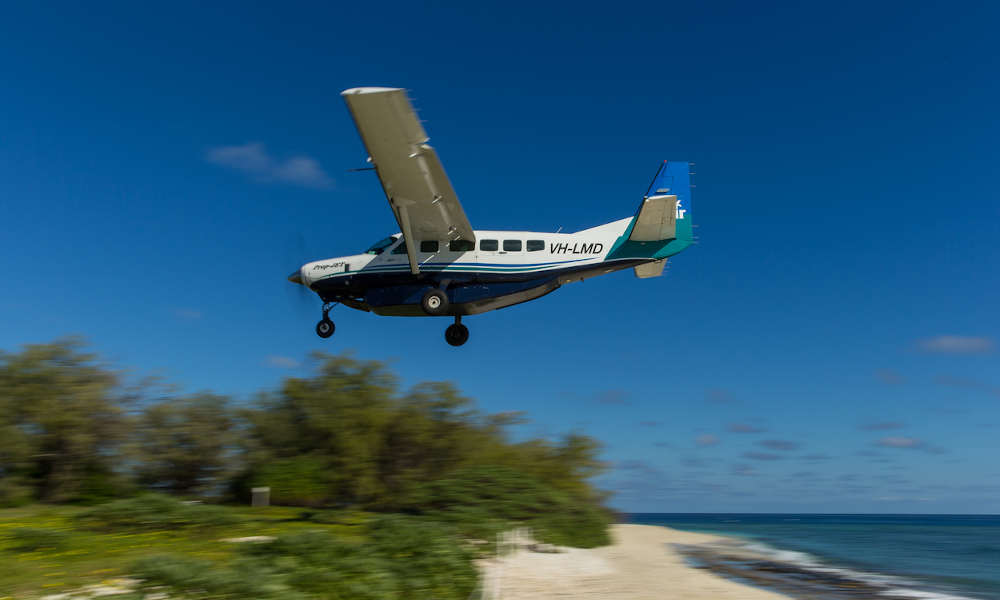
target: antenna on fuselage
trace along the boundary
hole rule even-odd
[[[563,227],[561,226],[560,226],[555,233],[560,233]]]

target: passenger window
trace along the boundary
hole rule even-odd
[[[467,240],[453,240],[449,242],[449,250],[453,252],[465,252],[474,250],[474,242]]]
[[[498,240],[492,239],[484,239],[480,241],[480,247],[479,247],[481,251],[497,251],[499,247],[499,243]]]
[[[395,255],[402,254],[406,254],[407,252],[406,242],[404,241],[401,243],[392,250],[391,254]]]
[[[541,251],[545,249],[545,242],[542,240],[528,240],[526,243],[526,249],[528,252]]]
[[[503,251],[521,251],[522,247],[522,243],[521,240],[503,240]]]
[[[439,241],[426,240],[422,241],[421,240],[420,249],[421,252],[430,253],[434,253],[438,252],[439,248]]]

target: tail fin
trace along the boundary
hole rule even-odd
[[[650,185],[644,198],[644,204],[650,200],[659,197],[676,198],[675,217],[675,234],[672,239],[691,241],[693,237],[691,203],[691,185],[690,181],[691,169],[691,163],[676,161],[664,161]]]
[[[644,197],[634,218],[608,254],[608,259],[631,258],[663,259],[683,250],[693,242],[690,172],[691,163],[678,161],[663,161]]]

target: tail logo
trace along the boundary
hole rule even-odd
[[[683,220],[684,216],[688,209],[683,208],[680,201],[678,201],[676,211],[676,218],[679,220]]]

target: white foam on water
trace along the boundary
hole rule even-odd
[[[920,600],[976,600],[975,598],[936,591],[921,589],[918,583],[901,577],[860,571],[843,567],[836,567],[825,564],[819,558],[804,552],[778,549],[761,542],[745,541],[739,545],[746,550],[778,562],[782,562],[806,570],[818,573],[830,574],[878,587],[887,588],[879,592],[879,596]]]

